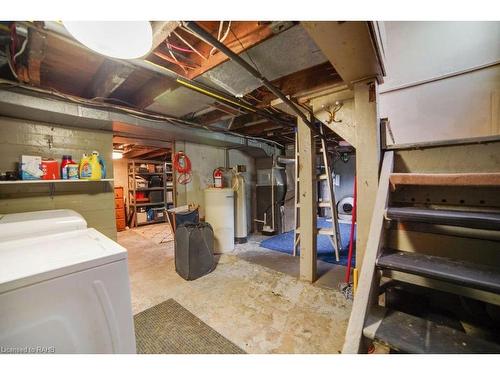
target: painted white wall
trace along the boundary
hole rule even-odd
[[[387,76],[380,88],[380,117],[389,117],[396,143],[402,143],[494,135],[500,133],[499,115],[500,101],[500,28],[500,22],[446,22],[385,22],[386,41],[385,50]],[[404,86],[495,63],[498,65],[456,76],[405,88]]]

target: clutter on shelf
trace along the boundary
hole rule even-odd
[[[106,178],[106,167],[104,159],[99,155],[98,151],[93,151],[90,155],[84,154],[79,162],[73,160],[71,155],[63,155],[60,163],[56,160],[52,158],[48,158],[38,155],[21,155],[18,170],[0,172],[0,181],[12,181],[21,180],[25,181],[36,180],[100,180]]]

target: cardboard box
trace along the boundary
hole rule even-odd
[[[53,180],[60,179],[59,165],[57,161],[53,159],[42,159],[42,162],[41,162],[43,174],[42,179],[47,180]]]
[[[137,215],[137,224],[147,223],[147,213],[145,212],[139,212],[135,215]]]
[[[39,180],[43,175],[42,163],[42,159],[40,156],[36,156],[22,155],[20,165],[20,175],[22,180]]]

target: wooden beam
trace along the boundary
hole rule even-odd
[[[83,96],[89,98],[94,98],[98,97],[105,98],[109,97],[133,72],[134,68],[126,65],[120,64],[110,60],[104,60],[93,79],[87,86],[83,92]]]
[[[303,92],[309,92],[312,90],[320,90],[342,82],[340,75],[335,70],[329,62],[326,62],[285,76],[272,81],[272,84],[277,87],[286,95],[294,96]],[[276,96],[269,91],[263,88],[259,88],[251,94],[261,100],[260,106],[268,106],[272,100],[276,99]]]
[[[164,159],[165,155],[169,152],[168,151],[167,149],[156,149],[156,150],[148,152],[148,153],[142,155],[141,158],[144,159],[150,159],[152,160],[160,158],[160,159]]]
[[[361,271],[350,317],[342,353],[347,354],[356,354],[360,352],[362,348],[362,333],[376,286],[380,279],[377,277],[375,264],[378,255],[383,244],[383,235],[384,215],[388,204],[389,194],[389,177],[393,170],[394,160],[394,153],[390,151],[385,153],[380,180],[380,185],[377,192],[375,200],[375,208],[371,220],[371,224],[369,232],[369,239],[365,257],[362,264]],[[356,256],[356,260],[358,268],[361,263]],[[358,205],[358,213],[361,207]]]
[[[224,42],[225,45],[235,52],[239,54],[273,36],[274,34],[269,25],[254,21],[235,21],[231,23],[231,31]],[[206,53],[207,61],[200,58],[196,61],[200,66],[199,68],[191,70],[187,75],[188,78],[193,79],[201,75],[207,71],[230,59],[224,54],[217,51],[214,55],[210,56]],[[213,30],[208,29],[206,22],[198,22],[199,25],[213,34]],[[211,49],[209,45],[207,49],[207,43],[201,43],[206,49],[208,53]],[[228,22],[224,22],[226,28],[227,26]],[[197,50],[200,45],[196,44]]]
[[[299,200],[300,204],[300,279],[311,282],[316,281],[317,275],[317,212],[316,189],[315,144],[313,135],[310,129],[301,118],[297,118],[297,127],[299,143],[299,163],[298,167],[300,179],[299,192],[300,196]]]
[[[26,67],[21,68],[19,73],[20,79],[33,85],[37,86],[41,86],[41,68],[45,55],[47,43],[46,40],[46,35],[30,28],[28,31],[28,42],[27,49],[28,51],[26,60]]]
[[[151,148],[147,147],[143,148],[138,148],[134,147],[129,151],[125,152],[123,155],[124,158],[131,159],[135,159],[140,158],[144,155],[157,150],[157,148]]]
[[[383,53],[380,44],[381,38],[375,38],[373,25],[371,22],[359,21],[330,21],[326,22],[318,21],[300,22],[311,37],[346,83],[351,84],[362,79],[376,78],[381,82],[384,74]]]
[[[313,107],[314,115],[333,132],[353,146],[356,147],[356,125],[354,119],[354,92],[344,87],[336,91],[310,100],[310,105]],[[332,121],[328,110],[335,107],[336,102],[342,103],[342,107],[340,109],[335,115],[335,120],[341,122],[336,122]]]
[[[500,173],[432,173],[393,173],[390,178],[391,184],[392,186],[401,185],[422,185],[445,186],[500,186]]]
[[[354,118],[356,137],[356,158],[357,194],[357,227],[356,256],[357,264],[361,264],[367,245],[370,222],[372,218],[374,204],[377,192],[379,176],[380,160],[380,145],[379,120],[377,106],[377,91],[378,89],[376,80],[368,80],[359,82],[354,84]]]

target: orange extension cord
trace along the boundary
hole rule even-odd
[[[181,184],[186,184],[190,182],[192,178],[191,169],[191,162],[189,158],[183,151],[179,151],[174,155],[173,162],[173,166],[174,170],[178,173],[177,182]]]

